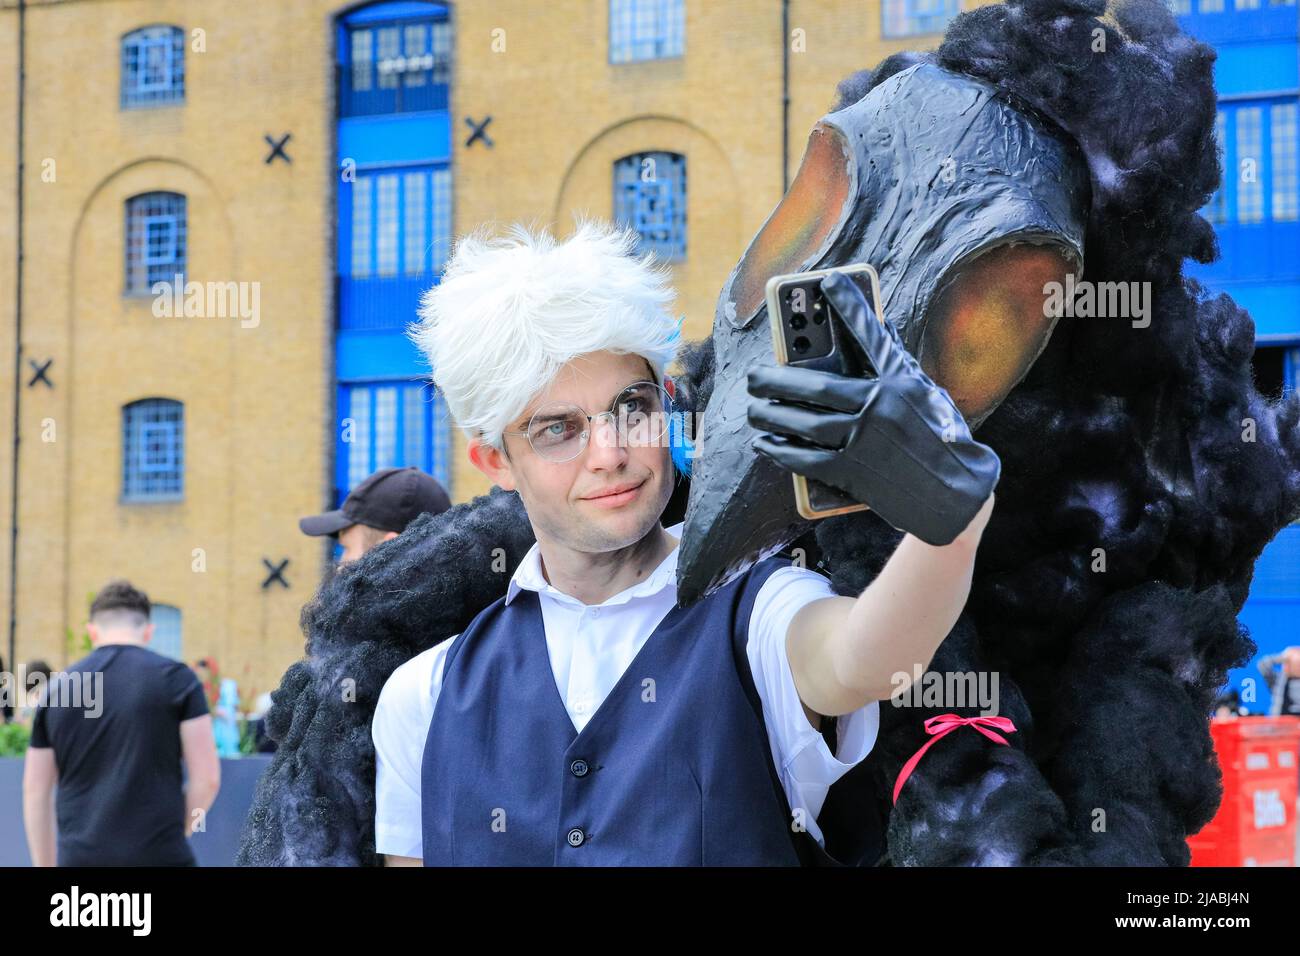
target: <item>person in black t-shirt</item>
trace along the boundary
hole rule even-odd
[[[152,636],[149,598],[125,581],[110,582],[92,603],[88,631],[94,650],[63,673],[52,674],[36,712],[24,770],[24,816],[30,855],[35,866],[56,865],[63,866],[145,865],[164,866],[196,865],[195,857],[187,839],[198,816],[211,806],[219,788],[220,772],[206,698],[194,673],[183,663],[162,656],[145,647]],[[182,760],[188,781],[182,787]]]

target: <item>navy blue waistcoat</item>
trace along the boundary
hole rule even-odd
[[[524,589],[508,607],[502,597],[479,614],[448,650],[442,687],[426,741],[422,769],[422,831],[424,865],[796,865],[818,850],[806,831],[792,832],[789,804],[778,782],[745,651],[750,613],[762,582],[790,559],[772,556],[688,609],[673,607],[656,628],[580,734],[576,732],[554,681],[537,593]]]

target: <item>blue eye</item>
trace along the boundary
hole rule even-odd
[[[554,445],[566,442],[575,437],[580,430],[575,419],[560,419],[539,426],[537,430],[532,433],[532,440],[549,445]]]

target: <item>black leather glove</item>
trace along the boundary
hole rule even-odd
[[[836,487],[877,512],[887,523],[932,545],[949,544],[967,527],[991,494],[1000,476],[1000,460],[993,450],[972,438],[968,425],[947,392],[925,374],[888,322],[881,324],[853,280],[835,272],[821,280],[821,291],[877,372],[877,377],[860,378],[792,366],[761,366],[748,372],[748,390],[752,396],[747,419],[753,427],[778,434],[758,436],[753,447],[789,470]]]

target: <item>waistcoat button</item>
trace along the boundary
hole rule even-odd
[[[584,760],[580,758],[571,762],[570,769],[573,775],[577,777],[584,777],[589,771],[589,764]]]
[[[586,835],[582,829],[576,827],[568,831],[567,838],[568,843],[574,847],[578,847],[585,841]]]

